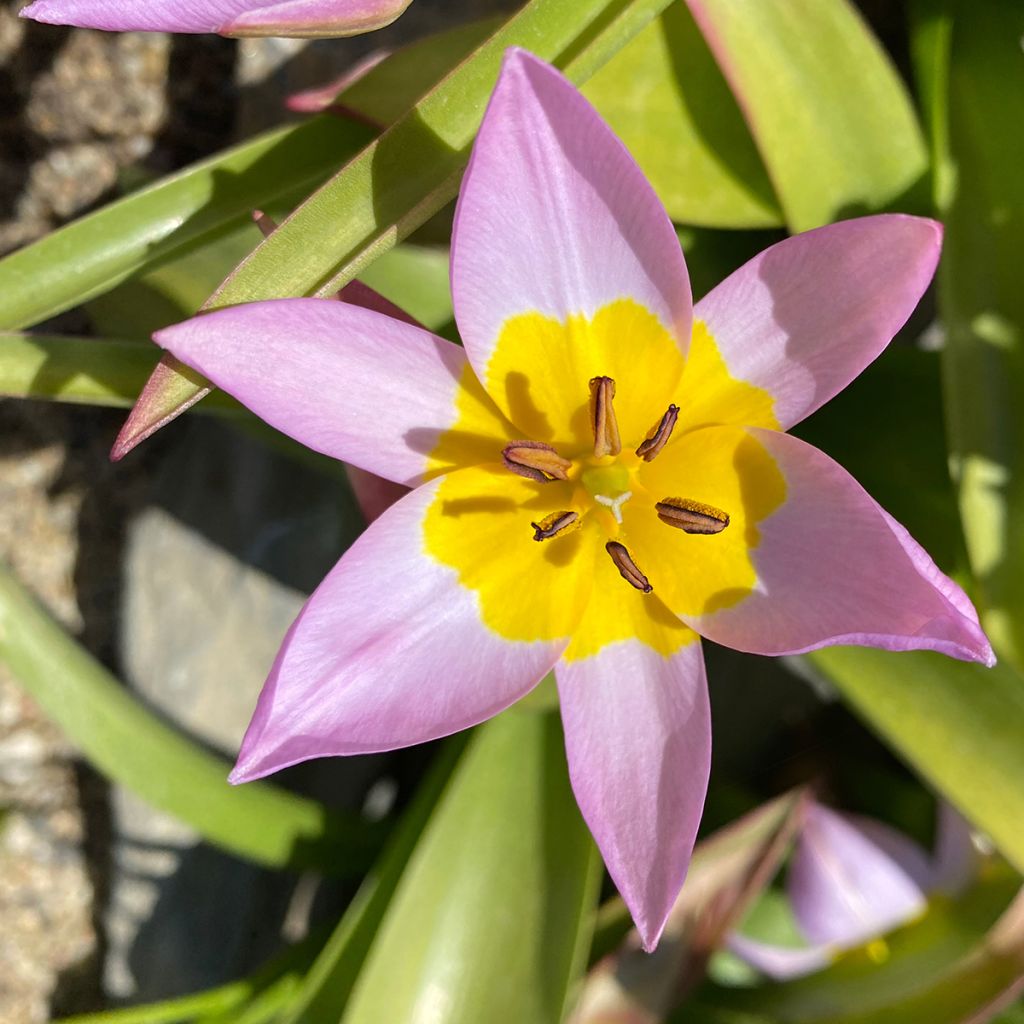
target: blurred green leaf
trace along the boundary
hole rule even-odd
[[[1019,897],[1011,904],[1020,879],[996,868],[980,883],[955,901],[936,900],[922,919],[861,950],[843,955],[832,967],[802,979],[781,984],[767,982],[751,988],[706,987],[695,1002],[681,1008],[669,1021],[690,1024],[951,1024],[979,1024],[1011,1000],[1024,975],[1024,901]]]
[[[999,653],[1024,670],[1024,335],[1024,290],[1021,286],[1021,268],[1024,264],[1024,65],[1020,44],[1024,33],[1024,6],[999,0],[955,1],[949,8],[953,12],[948,101],[949,156],[955,188],[948,210],[939,297],[947,329],[943,360],[949,433],[961,515],[983,623]]]
[[[1019,870],[1024,871],[1024,707],[1024,681],[1006,662],[989,669],[928,652],[893,653],[869,648],[833,647],[802,656],[837,688],[854,710],[927,780],[984,832]]]
[[[0,260],[0,326],[11,330],[29,326],[94,297],[136,272],[180,255],[224,231],[241,224],[254,208],[291,207],[371,138],[373,132],[365,125],[326,116],[264,134],[186,169],[88,215]]]
[[[660,13],[670,0],[578,0],[570,5],[558,0],[531,0],[378,139],[374,141],[301,206],[241,264],[210,299],[206,309],[277,297],[334,293],[455,196],[477,130],[507,47],[519,45],[560,66],[576,83],[585,80]],[[176,361],[166,356],[114,446],[118,458],[205,394],[205,386]]]
[[[231,766],[159,720],[79,645],[34,600],[7,570],[0,566],[0,657],[16,679],[73,741],[97,770],[195,828],[204,838],[244,858],[273,867],[314,868],[332,875],[353,875],[363,872],[380,844],[382,830],[354,816],[331,812],[320,804],[259,781],[234,788],[225,781]]]
[[[791,231],[802,231],[837,219],[905,203],[906,194],[923,180],[927,165],[925,148],[909,97],[888,57],[851,4],[841,0],[687,0],[690,8],[745,114]]]
[[[633,153],[674,220],[691,224],[729,228],[774,226],[784,222],[771,183],[735,99],[685,4],[675,4],[619,53],[587,83],[583,91]]]
[[[561,731],[556,713],[512,709],[478,729],[409,863],[342,1018],[345,1024],[442,1020],[447,1024],[555,1024],[563,1018],[570,992],[584,966],[600,872],[600,859],[577,809],[568,781]]]

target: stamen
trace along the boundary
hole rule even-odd
[[[589,383],[590,391],[590,409],[591,421],[594,437],[594,457],[602,457],[608,455],[618,455],[621,451],[621,443],[612,401],[615,394],[615,382],[611,377],[602,376],[591,379]]]
[[[655,508],[660,520],[668,525],[681,529],[686,533],[707,535],[720,533],[729,525],[730,519],[729,515],[714,506],[684,498],[670,497],[656,503]]]
[[[617,523],[621,525],[623,521],[621,507],[628,499],[632,497],[632,491],[627,491],[620,494],[614,499],[601,494],[595,494],[594,497],[597,502],[611,509],[613,515]]]
[[[605,546],[607,551],[623,579],[635,588],[645,593],[651,593],[653,588],[644,574],[639,570],[625,546],[618,541],[608,541]]]
[[[645,461],[650,462],[660,453],[667,443],[672,433],[678,417],[679,407],[671,403],[659,422],[649,433],[646,439],[636,448],[635,453]]]
[[[519,440],[511,443],[501,453],[506,468],[519,475],[540,482],[548,482],[553,479],[568,480],[567,471],[573,463],[558,455],[557,451],[548,444],[526,440]]]
[[[565,531],[569,531],[577,525],[580,517],[578,513],[570,510],[553,512],[538,522],[532,522],[535,531],[533,539],[538,542],[549,539]]]

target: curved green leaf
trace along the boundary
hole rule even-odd
[[[0,260],[0,326],[11,330],[32,325],[102,293],[146,265],[150,267],[181,254],[248,218],[254,208],[290,207],[372,137],[372,131],[364,125],[326,116],[264,134],[186,169],[88,215]]]
[[[443,1020],[447,1024],[556,1024],[563,1018],[570,992],[583,968],[600,874],[600,859],[580,816],[568,782],[562,736],[557,714],[516,708],[479,727],[408,865],[342,1019],[345,1024],[378,1024],[385,1021]]]
[[[188,823],[208,840],[244,858],[273,867],[314,868],[329,874],[352,875],[364,870],[380,844],[381,830],[352,815],[332,813],[318,803],[261,782],[232,787],[225,781],[231,766],[159,720],[79,645],[34,600],[6,569],[0,566],[0,658],[45,712],[60,726],[100,772],[130,788],[147,801]]]
[[[926,175],[926,152],[910,99],[887,55],[847,0],[686,0],[745,114],[791,230],[801,231],[850,215],[874,211],[899,201]]]

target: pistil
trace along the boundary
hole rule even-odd
[[[538,542],[550,539],[562,533],[570,531],[578,525],[580,517],[577,512],[570,510],[565,510],[552,513],[545,517],[539,522],[532,522],[531,525],[535,531],[533,539]]]
[[[562,458],[553,447],[544,443],[525,440],[517,440],[508,445],[502,452],[503,462],[507,468],[518,475],[540,482],[548,482],[553,479],[564,480],[568,479],[567,471],[571,468],[572,464],[569,460]]]
[[[621,451],[621,442],[613,405],[613,400],[615,393],[615,382],[611,377],[600,376],[591,379],[589,383],[590,391],[590,410],[594,441],[594,455],[599,458],[608,455],[618,455]]]
[[[650,462],[660,453],[668,442],[678,418],[679,407],[674,404],[670,404],[667,410],[661,418],[658,424],[651,430],[646,438],[635,450],[635,454],[645,461]]]
[[[680,529],[689,534],[707,535],[720,533],[729,525],[730,519],[728,514],[714,506],[684,498],[670,497],[656,503],[655,508],[660,520],[670,526]]]
[[[622,543],[615,541],[608,541],[605,546],[607,551],[620,574],[630,585],[644,593],[650,593],[653,589],[646,576],[640,571],[629,552]]]

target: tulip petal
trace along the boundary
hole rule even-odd
[[[567,418],[557,406],[571,400],[573,411],[586,408],[588,376],[619,376],[613,360],[646,389],[649,404],[641,431],[646,431],[679,380],[691,326],[691,298],[685,262],[670,220],[630,154],[589,104],[559,72],[522,50],[510,49],[484,118],[460,192],[453,235],[451,274],[456,318],[469,358],[499,407],[522,429],[534,426],[520,415],[527,404],[560,422]],[[625,345],[620,332],[569,330],[539,348],[514,337],[499,347],[504,327],[514,318],[532,316],[566,325],[571,317],[593,319],[599,311],[620,300],[657,322],[668,343],[644,329],[642,345]],[[550,376],[556,404],[521,391]],[[571,349],[587,344],[599,350],[590,358]],[[625,379],[618,380],[620,394],[627,389]]]
[[[694,639],[666,657],[639,640],[618,641],[581,660],[564,660],[556,666],[570,775],[577,801],[603,856],[606,865],[635,922],[645,949],[654,949],[685,877],[706,795],[710,766],[711,732],[708,696],[700,643]]]
[[[279,652],[242,745],[232,782],[249,781],[308,758],[381,751],[423,742],[463,729],[494,715],[527,693],[549,670],[565,646],[565,640],[518,642],[502,639],[482,622],[478,596],[459,584],[456,571],[437,562],[425,552],[424,522],[444,478],[424,485],[398,501],[368,528],[315,591],[290,629]]]
[[[963,660],[994,664],[994,657],[969,599],[954,582],[942,574],[922,548],[882,510],[845,470],[819,450],[790,435],[751,427],[745,433],[760,444],[774,462],[785,484],[785,500],[757,525],[751,557],[757,581],[745,592],[737,586],[735,604],[697,616],[681,609],[668,581],[661,594],[692,628],[713,641],[747,652],[777,655],[801,653],[831,644],[856,644],[892,650],[932,649]],[[709,541],[737,542],[727,530]],[[709,436],[737,429],[721,427],[700,432]],[[672,469],[666,450],[660,472]],[[653,566],[649,573],[656,590],[658,585]],[[729,580],[721,579],[717,586],[727,591]]]
[[[705,296],[694,308],[695,321],[706,326],[714,351],[703,357],[697,345],[683,381],[686,397],[680,423],[687,428],[712,423],[742,423],[789,429],[844,388],[877,357],[910,316],[933,276],[941,246],[941,225],[923,218],[894,214],[843,221],[789,238],[760,253]],[[774,398],[774,422],[752,417],[742,396],[744,383],[764,390]],[[718,355],[729,373],[715,372]]]
[[[370,31],[388,24],[404,11],[410,0],[36,0],[21,11],[21,15],[41,22],[115,31],[159,31],[189,33],[215,32],[232,35],[343,36]]]
[[[787,889],[798,924],[810,943],[828,943],[838,948],[850,948],[911,920],[925,908],[927,900],[916,875],[927,862],[926,855],[906,838],[876,822],[869,822],[815,805],[809,807],[789,871]],[[879,835],[884,832],[885,839],[879,843]]]
[[[316,299],[280,299],[214,311],[157,332],[156,342],[238,399],[261,418],[309,448],[343,460],[399,484],[414,485],[427,475],[456,465],[493,461],[514,434],[477,383],[462,349],[422,329],[350,303]],[[456,421],[461,425],[457,438],[446,433]]]
[[[804,947],[785,947],[759,941],[734,932],[727,940],[729,950],[763,974],[780,981],[801,977],[824,968],[832,959],[831,951],[826,944]]]
[[[977,877],[982,857],[973,842],[971,826],[955,807],[941,799],[938,806],[935,848],[929,887],[953,897],[966,889]]]

